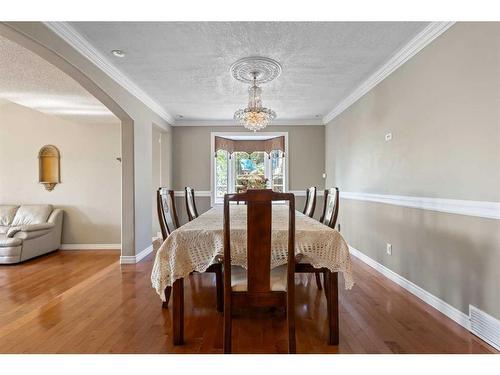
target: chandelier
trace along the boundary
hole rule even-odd
[[[281,74],[281,67],[279,63],[274,60],[262,57],[248,57],[237,61],[231,67],[231,72],[234,78],[245,83],[250,83],[251,85],[248,90],[249,96],[248,106],[235,112],[234,119],[246,128],[255,132],[264,128],[272,122],[276,117],[276,113],[271,109],[263,107],[261,98],[262,90],[258,85],[272,80]]]
[[[256,77],[254,77],[254,83],[248,90],[249,96],[248,107],[244,109],[240,109],[234,113],[234,119],[246,128],[255,132],[264,128],[272,122],[276,117],[276,113],[271,109],[262,107],[262,101],[261,99],[262,89],[256,85]]]

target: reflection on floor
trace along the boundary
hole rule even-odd
[[[19,265],[0,266],[0,353],[222,353],[222,315],[215,311],[215,294],[213,274],[191,276],[185,283],[186,319],[185,334],[186,344],[178,347],[171,346],[171,310],[162,309],[160,300],[150,285],[150,273],[154,256],[150,255],[139,264],[122,266],[118,263],[119,253],[111,251],[67,251],[53,253]],[[479,353],[496,352],[492,348],[443,315],[359,261],[353,258],[356,284],[352,291],[344,291],[342,276],[339,278],[340,298],[340,346],[326,346],[326,302],[323,294],[317,290],[314,280],[306,275],[297,276],[296,298],[297,349],[299,353]],[[273,317],[235,318],[233,332],[233,353],[281,353],[286,351],[285,317],[278,315]]]

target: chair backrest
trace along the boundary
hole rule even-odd
[[[199,216],[197,210],[195,202],[195,193],[193,188],[189,187],[185,187],[185,196],[186,208],[188,216],[189,221],[193,220]]]
[[[179,223],[175,206],[175,202],[174,191],[164,187],[160,187],[157,191],[157,206],[158,218],[162,235],[164,241],[170,233],[179,227]]]
[[[326,189],[324,193],[324,201],[323,212],[321,217],[320,222],[334,229],[336,224],[338,215],[339,207],[339,190],[336,186],[335,188]]]
[[[316,201],[316,187],[309,187],[306,191],[306,200],[303,212],[304,215],[311,217],[313,217],[315,209]]]
[[[271,251],[272,201],[288,201],[289,212],[288,235],[288,257],[287,290],[288,294],[294,293],[294,280],[295,264],[294,260],[295,238],[295,196],[290,193],[278,193],[266,188],[265,190],[252,190],[239,194],[226,194],[224,200],[224,274],[226,290],[231,291],[231,260],[230,237],[230,202],[235,201],[247,202],[247,293],[251,297],[247,299],[248,305],[261,306],[266,304],[265,295],[259,294],[264,298],[251,298],[256,293],[271,293],[270,277],[271,273]]]

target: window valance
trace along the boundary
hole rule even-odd
[[[273,151],[278,151],[285,152],[285,136],[280,136],[265,140],[234,140],[222,137],[216,136],[215,139],[215,152],[220,150],[224,150],[231,154],[235,152],[245,152],[249,154],[253,152],[265,151],[269,155]]]

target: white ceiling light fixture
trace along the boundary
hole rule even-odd
[[[111,53],[116,57],[123,58],[125,56],[125,52],[121,50],[115,49],[116,50],[112,50]]]
[[[255,132],[263,129],[273,121],[276,117],[276,113],[271,109],[263,107],[261,98],[262,90],[258,85],[269,82],[278,77],[281,73],[282,69],[280,64],[276,61],[272,59],[264,57],[249,57],[238,60],[230,66],[230,71],[233,77],[237,80],[251,85],[248,90],[249,96],[248,106],[235,112],[234,119],[246,128]]]

